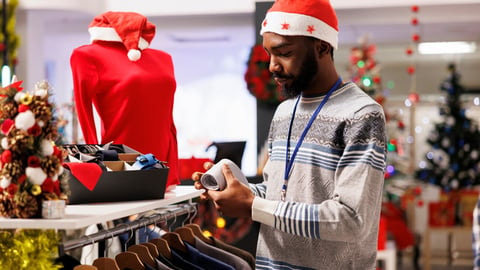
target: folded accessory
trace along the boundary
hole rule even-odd
[[[222,171],[223,164],[227,164],[230,169],[237,180],[239,180],[243,184],[248,186],[248,181],[245,176],[242,172],[240,168],[232,161],[228,159],[222,159],[206,172],[202,176],[200,180],[202,184],[206,189],[215,190],[220,190],[220,191],[225,189],[227,185],[224,175]]]
[[[166,167],[163,162],[159,161],[153,154],[149,153],[150,154],[139,155],[136,159],[135,163],[131,167],[135,170],[144,170],[156,168],[164,168]]]
[[[98,150],[95,154],[95,156],[99,158],[102,161],[117,161],[119,160],[119,156],[117,151],[115,150]]]

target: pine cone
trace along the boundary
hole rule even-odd
[[[8,218],[12,217],[14,213],[14,207],[15,209],[14,201],[11,195],[7,193],[2,192],[1,194],[0,192],[0,216]]]
[[[41,206],[39,203],[38,199],[27,192],[25,191],[15,196],[15,205],[16,203],[15,212],[15,216],[19,218],[31,218],[40,217],[41,215]]]
[[[39,99],[35,98],[31,105],[31,110],[34,114],[37,119],[40,119],[46,122],[48,122],[52,117],[52,112],[51,108],[48,103],[44,100]]]
[[[1,106],[2,118],[7,119],[13,119],[14,117],[18,112],[17,107],[14,103],[8,102],[9,103],[5,103]]]
[[[9,163],[5,163],[3,168],[2,169],[2,175],[7,175],[11,177],[13,179],[18,179],[23,173],[24,175],[24,169],[21,161],[19,160],[15,160]]]
[[[57,157],[55,156],[48,156],[43,158],[42,159],[40,165],[44,172],[50,177],[54,176],[57,173],[58,169],[61,165]]]
[[[34,148],[34,138],[24,131],[20,130],[12,130],[12,134],[9,134],[9,140],[10,150],[15,153],[21,153],[30,152],[32,148],[33,150]]]

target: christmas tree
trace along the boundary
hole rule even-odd
[[[375,44],[370,44],[368,36],[364,36],[359,39],[359,45],[351,48],[350,65],[347,70],[348,70],[351,80],[380,104],[385,107],[386,98],[382,84],[382,78],[380,73],[381,67],[375,59],[376,48]],[[405,135],[405,125],[401,115],[397,113],[385,110],[387,126],[388,149],[387,160],[387,166],[385,174],[385,179],[403,175],[399,168],[404,167],[405,153],[403,143]]]
[[[460,83],[460,74],[457,72],[454,64],[449,64],[448,67],[449,76],[440,84],[440,90],[446,93],[445,103],[440,106],[440,111],[443,121],[435,124],[433,129],[427,139],[427,143],[433,148],[426,153],[426,161],[417,172],[417,177],[421,180],[428,183],[440,186],[444,191],[457,190],[470,187],[480,184],[480,157],[479,153],[480,145],[480,135],[478,124],[474,121],[466,116],[466,111],[462,106],[460,97],[465,90]]]
[[[49,93],[50,87],[46,81],[36,84],[34,92],[24,91],[19,81],[0,89],[0,217],[13,218],[37,218],[42,216],[42,202],[49,200],[66,200],[68,187],[62,166],[63,158],[62,149],[54,144],[57,137],[56,121],[53,110],[54,106],[49,100]]]

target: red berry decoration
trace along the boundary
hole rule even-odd
[[[417,5],[413,5],[411,8],[411,11],[415,13],[418,12],[419,8]]]
[[[409,74],[411,75],[415,73],[415,67],[411,66],[410,65],[407,69],[408,74]]]
[[[416,26],[417,24],[418,26],[418,22],[419,22],[417,18],[415,17],[413,17],[411,21],[411,24]]]
[[[407,56],[408,55],[412,55],[413,53],[413,49],[411,48],[407,48],[406,51]]]
[[[413,103],[418,103],[419,101],[419,97],[418,93],[411,93],[408,95],[408,99]]]
[[[414,34],[412,35],[412,39],[414,42],[418,42],[420,40],[420,36],[418,34]]]

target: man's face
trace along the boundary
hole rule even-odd
[[[263,45],[265,49],[270,56],[270,69],[276,81],[282,88],[282,92],[286,98],[296,97],[309,87],[318,70],[317,60],[314,51],[314,47],[313,40],[300,36],[283,36],[273,33],[268,32],[263,34]]]

